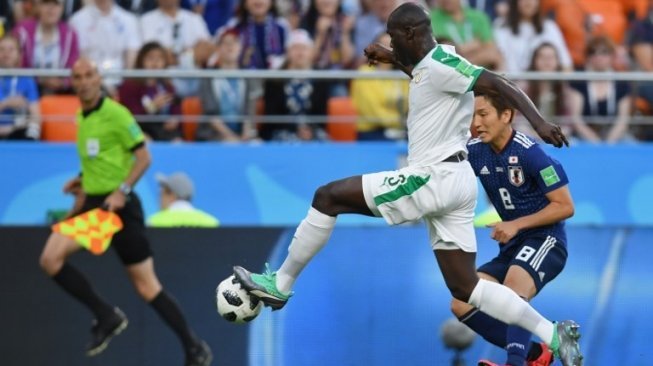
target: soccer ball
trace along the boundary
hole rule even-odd
[[[244,290],[233,274],[219,284],[216,290],[216,299],[217,311],[222,317],[228,321],[238,323],[245,323],[250,321],[257,317],[263,307],[263,303],[256,297],[253,297]]]

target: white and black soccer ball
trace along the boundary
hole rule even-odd
[[[233,274],[219,284],[216,290],[216,299],[217,311],[222,317],[228,321],[238,323],[245,323],[250,321],[257,317],[263,307],[263,303],[256,297],[250,296],[247,291],[242,288],[240,284]]]

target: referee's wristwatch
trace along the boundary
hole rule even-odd
[[[119,186],[118,190],[124,194],[126,196],[127,196],[132,192],[132,188],[128,183],[124,182]]]

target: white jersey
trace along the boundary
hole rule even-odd
[[[108,14],[104,14],[95,5],[91,4],[84,7],[73,15],[69,22],[77,33],[81,54],[96,62],[101,71],[108,70],[120,70],[126,68],[124,55],[126,51],[137,51],[141,46],[141,37],[137,19],[133,14],[123,9],[115,3]]]
[[[407,120],[408,140],[408,164],[412,166],[423,166],[437,163],[460,151],[467,152],[466,143],[469,137],[469,129],[472,119],[474,107],[474,96],[470,91],[481,72],[482,68],[471,64],[461,56],[456,53],[454,47],[446,45],[437,45],[413,69],[409,90],[409,111]]]
[[[175,54],[179,54],[187,49],[192,48],[198,41],[205,40],[207,41],[211,39],[206,23],[202,17],[190,11],[183,9],[178,9],[174,18],[161,11],[160,9],[155,9],[142,15],[140,22],[144,42],[157,41],[165,47],[171,49]]]

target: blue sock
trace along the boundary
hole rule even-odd
[[[475,308],[459,318],[459,320],[468,326],[487,341],[503,349],[507,344],[507,332],[508,326],[504,323],[482,312],[479,309]]]
[[[528,346],[530,346],[531,333],[528,331],[520,327],[511,325],[507,327],[507,343],[506,348],[508,355],[507,364],[513,366],[521,366],[525,365],[528,351]]]

